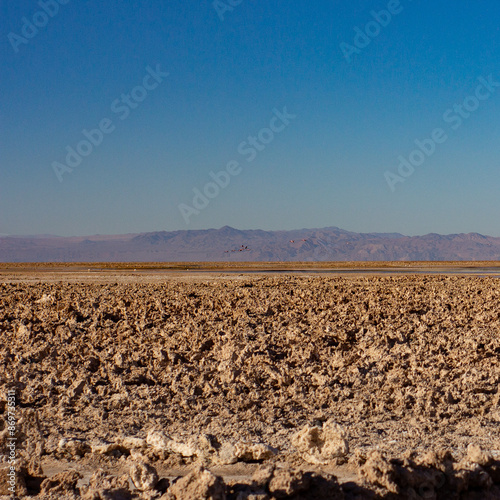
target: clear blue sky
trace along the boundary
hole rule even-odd
[[[337,226],[354,231],[400,232],[407,234],[474,232],[500,236],[500,86],[500,4],[496,1],[470,2],[391,0],[316,1],[278,0],[274,2],[242,1],[230,10],[210,1],[179,0],[138,2],[45,0],[46,15],[39,0],[2,1],[0,15],[0,234],[41,234],[80,235],[223,227],[283,229]],[[435,131],[441,142],[429,146],[423,164],[398,173],[399,156],[409,159],[417,140],[429,139]],[[220,187],[208,185],[209,198],[197,197],[198,209],[193,204],[194,188],[202,192],[211,181],[210,173],[225,170],[228,166],[232,173],[219,176]],[[71,172],[66,160],[67,146],[89,154]],[[92,135],[96,145],[85,143],[84,130],[91,131],[102,125],[106,132]],[[372,11],[392,10],[391,19],[383,12],[376,22]],[[415,153],[412,158],[417,164],[424,153]]]

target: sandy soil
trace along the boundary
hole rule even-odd
[[[40,498],[241,498],[444,498],[500,498],[500,280],[489,277],[429,275],[348,277],[279,275],[138,275],[132,272],[63,274],[59,270],[28,275],[3,271],[0,284],[1,373],[0,430],[1,455],[8,456],[8,389],[15,392],[17,475],[18,496],[31,495]],[[0,480],[0,494],[7,494],[7,460],[4,456]]]

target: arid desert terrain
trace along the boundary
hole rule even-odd
[[[15,449],[16,496],[43,499],[239,499],[500,499],[500,268],[471,266],[383,266],[372,270],[364,264],[350,269],[347,265],[335,272],[309,265],[299,273],[288,267],[274,269],[183,269],[113,268],[76,266],[47,268],[0,267],[0,449],[0,498],[11,498],[8,455]]]

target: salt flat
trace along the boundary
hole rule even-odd
[[[494,266],[463,269],[448,265],[405,269],[395,268],[287,269],[230,269],[157,270],[105,269],[3,269],[0,278],[1,379],[4,387],[15,387],[24,438],[19,450],[30,464],[26,476],[34,494],[33,478],[76,467],[84,475],[76,488],[67,486],[65,495],[85,494],[85,483],[101,468],[117,476],[145,462],[170,480],[202,464],[224,480],[212,479],[231,499],[247,488],[263,489],[270,498],[299,498],[274,494],[272,484],[302,484],[307,499],[320,487],[339,498],[368,498],[375,491],[384,498],[430,487],[441,498],[453,498],[459,477],[467,477],[467,488],[498,493],[500,404],[498,388],[500,383],[500,286]],[[478,461],[482,461],[489,481],[475,477]],[[105,479],[98,475],[91,482],[89,494]],[[192,481],[212,480],[198,471]],[[46,498],[49,490],[46,482],[39,497]],[[261,478],[251,487],[250,476]],[[264,474],[262,467],[275,468]]]

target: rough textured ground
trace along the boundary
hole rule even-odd
[[[0,407],[0,444],[2,455],[7,454],[7,388],[15,388],[18,443],[18,494],[38,494],[38,498],[103,498],[333,498],[500,498],[500,281],[493,278],[423,276],[350,278],[265,276],[196,279],[114,282],[112,276],[103,281],[19,283],[0,283],[0,380],[3,386]],[[0,471],[0,495],[5,487],[6,469]]]

